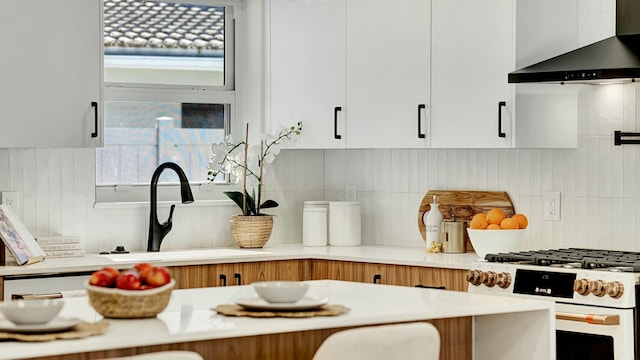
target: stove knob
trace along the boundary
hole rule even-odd
[[[606,288],[607,286],[607,294],[611,297],[615,299],[619,298],[623,295],[624,291],[624,287],[623,284],[617,281],[615,281],[607,283]]]
[[[482,278],[482,283],[487,286],[489,287],[493,287],[496,283],[497,279],[497,274],[492,271],[488,271],[483,273]]]
[[[467,274],[467,281],[473,285],[477,286],[481,284],[482,282],[482,271],[478,270],[469,270]]]
[[[591,293],[595,295],[596,296],[601,297],[605,295],[607,291],[607,288],[605,284],[606,283],[601,280],[595,280],[590,282],[589,287],[591,289]]]
[[[501,288],[505,289],[509,287],[511,283],[511,275],[508,273],[505,272],[498,274],[498,278],[496,284]]]
[[[574,282],[574,288],[573,286],[574,291],[583,296],[588,295],[590,291],[589,282],[587,279],[576,279]]]

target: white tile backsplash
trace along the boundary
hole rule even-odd
[[[306,200],[343,200],[345,184],[358,186],[357,196],[363,205],[363,244],[420,247],[423,243],[418,230],[417,215],[420,202],[429,189],[499,190],[508,192],[517,210],[528,215],[531,222],[522,249],[577,246],[621,249],[640,251],[640,145],[613,146],[613,130],[635,131],[638,127],[638,84],[605,86],[590,86],[580,94],[582,104],[598,104],[578,120],[583,132],[579,133],[578,149],[387,149],[353,150],[288,150],[279,155],[266,175],[266,196],[282,204],[271,212],[277,215],[271,244],[301,243],[302,204]],[[34,235],[79,235],[88,252],[112,249],[117,245],[124,245],[133,250],[146,250],[148,208],[94,209],[95,155],[92,149],[1,149],[0,157],[0,190],[20,191],[20,216]],[[163,243],[163,248],[232,246],[227,219],[236,212],[235,206],[187,206],[176,208],[174,228]],[[561,222],[551,222],[543,220],[542,195],[548,190],[561,191]],[[159,218],[167,217],[168,208],[161,208]]]

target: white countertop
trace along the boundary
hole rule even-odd
[[[140,261],[147,261],[168,266],[193,265],[258,261],[305,259],[320,259],[390,264],[458,269],[470,269],[472,262],[479,258],[474,252],[457,254],[451,253],[428,253],[422,248],[413,248],[370,246],[338,247],[333,246],[321,247],[305,247],[301,245],[290,245],[268,247],[261,249],[220,248],[177,250],[162,250],[157,253],[149,253],[145,252],[105,256],[96,254],[88,254],[84,257],[70,258],[48,258],[41,262],[33,264],[20,266],[6,266],[0,267],[0,276],[17,275],[34,275],[56,273],[91,272],[108,265],[118,268],[127,268]]]
[[[496,319],[500,319],[501,333],[509,333],[509,326],[513,327],[514,341],[528,351],[523,358],[530,358],[532,341],[524,332],[531,331],[536,341],[534,350],[546,354],[555,349],[553,316],[555,304],[550,301],[488,296],[461,292],[325,280],[309,282],[311,286],[308,296],[327,296],[330,304],[343,305],[351,309],[349,313],[337,316],[317,317],[299,319],[271,318],[227,317],[210,310],[221,304],[235,303],[235,299],[256,296],[251,286],[222,287],[174,290],[168,307],[155,318],[130,320],[109,320],[110,326],[107,333],[83,339],[50,341],[41,343],[3,342],[0,359],[17,359],[152,345],[259,335],[354,326],[458,317],[473,316],[477,328],[490,329],[496,325]],[[60,316],[75,317],[92,322],[103,318],[91,308],[86,296],[63,299],[66,303]],[[515,313],[519,320],[543,319],[539,326],[523,331],[520,321],[516,322],[508,317]],[[491,341],[483,338],[485,331],[475,333],[474,343],[478,346]],[[193,314],[181,320],[181,312],[191,309]],[[486,354],[487,349],[479,349],[477,354]],[[506,358],[502,355],[494,358]]]

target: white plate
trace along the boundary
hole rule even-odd
[[[258,297],[253,298],[237,299],[235,303],[246,308],[264,310],[269,310],[292,311],[313,309],[319,307],[328,303],[328,298],[305,297],[294,303],[270,303]]]
[[[58,317],[45,324],[33,324],[17,325],[5,319],[0,320],[0,331],[26,333],[42,333],[60,331],[72,328],[82,322],[80,319],[74,318],[64,318]]]

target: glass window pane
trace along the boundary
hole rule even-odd
[[[105,82],[116,83],[161,84],[211,86],[225,86],[225,8],[218,6],[199,6],[180,3],[120,0],[109,0],[104,2],[104,76]]]
[[[207,182],[207,166],[211,143],[222,142],[225,136],[225,126],[229,106],[224,104],[172,103],[120,101],[105,102],[105,146],[96,150],[96,161],[97,165],[96,180],[97,185],[131,184],[148,184],[152,173],[159,164],[168,161],[175,162],[181,166],[191,182]],[[172,172],[164,172],[159,182],[178,182],[177,176]]]

